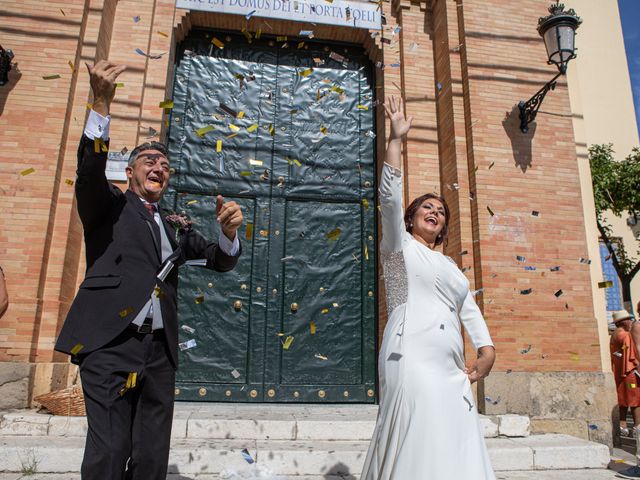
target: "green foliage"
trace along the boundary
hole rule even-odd
[[[631,154],[625,159],[619,162],[613,159],[614,152],[612,144],[606,145],[594,145],[589,148],[589,158],[592,176],[592,181],[598,226],[601,234],[612,256],[614,265],[622,282],[630,281],[638,270],[640,266],[635,259],[631,258],[622,242],[617,242],[614,248],[612,244],[613,231],[611,225],[606,222],[605,214],[611,213],[619,217],[630,215],[640,216],[640,148],[634,148]],[[640,256],[640,248],[635,254]]]

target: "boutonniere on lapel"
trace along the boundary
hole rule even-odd
[[[173,213],[165,216],[165,220],[176,230],[176,241],[178,241],[180,235],[189,232],[192,226],[193,222],[186,214],[177,214]]]

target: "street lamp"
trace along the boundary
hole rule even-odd
[[[541,105],[547,93],[555,88],[559,77],[566,74],[568,62],[576,57],[575,48],[575,38],[576,30],[582,22],[573,9],[564,12],[565,5],[556,0],[556,4],[549,7],[549,16],[539,18],[537,29],[544,41],[548,57],[548,64],[555,64],[559,72],[553,79],[548,82],[526,102],[520,101],[518,105],[520,112],[519,117],[521,121],[520,128],[523,133],[528,133],[528,124],[534,120]]]

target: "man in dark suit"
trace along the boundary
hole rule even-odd
[[[109,108],[115,93],[115,79],[125,70],[125,66],[102,61],[88,68],[94,101],[79,148],[76,190],[78,212],[84,228],[87,270],[56,344],[56,350],[72,355],[72,361],[79,363],[88,421],[88,431],[82,468],[82,479],[121,479],[158,480],[166,478],[173,411],[175,371],[178,363],[178,330],[176,306],[177,266],[189,259],[206,259],[206,267],[221,272],[233,269],[240,253],[237,231],[243,219],[240,207],[234,202],[225,202],[220,195],[217,199],[217,217],[222,232],[218,243],[209,242],[185,223],[177,227],[170,225],[158,210],[157,204],[168,185],[170,170],[166,147],[158,142],[145,143],[133,149],[126,171],[130,186],[125,194],[107,181],[105,174],[109,133]]]

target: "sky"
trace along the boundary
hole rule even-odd
[[[640,0],[618,0],[624,39],[627,56],[627,60],[630,74],[633,93],[636,117],[636,123],[640,131]]]

